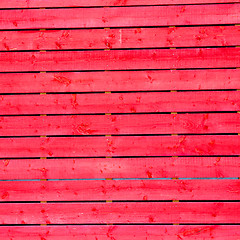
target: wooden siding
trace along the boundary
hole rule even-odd
[[[240,0],[97,0],[43,0],[1,0],[0,5],[0,240],[133,240],[154,240],[159,239],[180,240],[237,240],[240,236],[240,90]]]

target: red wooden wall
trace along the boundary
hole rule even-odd
[[[240,0],[42,0],[1,0],[0,6],[0,239],[5,240],[151,240],[190,240],[197,239],[236,240],[240,238],[240,90]]]

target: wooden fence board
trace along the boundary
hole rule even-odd
[[[178,47],[193,47],[216,46],[229,46],[240,45],[240,26],[206,26],[202,27],[186,27],[164,28],[137,28],[115,29],[100,29],[62,30],[36,31],[0,31],[0,40],[2,40],[0,46],[0,51],[19,50],[52,50],[93,49],[97,49],[136,48],[155,48]]]
[[[183,226],[159,225],[143,225],[139,226],[125,225],[103,226],[104,225],[96,226],[89,225],[87,226],[69,226],[32,226],[28,227],[20,226],[10,227],[8,226],[0,227],[0,238],[7,240],[15,239],[16,240],[39,240],[39,238],[50,240],[62,240],[67,238],[69,240],[76,240],[80,238],[86,240],[91,240],[96,237],[100,240],[105,240],[111,238],[113,239],[126,240],[130,238],[136,240],[146,240],[146,238],[150,240],[165,240],[163,239],[176,240],[182,239],[189,240],[197,240],[201,239],[210,240],[214,239],[221,240],[236,240],[240,234],[239,226],[229,225],[197,225],[191,226],[187,225]]]
[[[239,0],[166,0],[129,0],[93,0],[90,2],[82,0],[54,0],[50,1],[42,0],[30,0],[26,1],[22,0],[13,0],[9,1],[5,0],[0,1],[0,8],[33,8],[56,7],[82,7],[105,6],[125,6],[148,5],[160,5],[183,4],[197,4],[220,3],[239,3]]]
[[[133,134],[200,134],[233,133],[240,133],[240,113],[212,113],[208,114],[151,114],[129,115],[76,115],[54,116],[32,116],[0,117],[0,136],[31,136],[54,135],[110,135]]]
[[[3,224],[79,224],[102,223],[240,223],[239,215],[240,213],[240,202],[180,202],[176,203],[172,202],[147,202],[143,203],[139,202],[113,203],[96,203],[90,203],[8,203],[4,203],[4,207],[0,209],[0,223]]]
[[[0,95],[0,115],[36,114],[78,114],[101,113],[123,113],[160,112],[191,112],[214,111],[240,111],[240,91],[218,91],[214,92],[208,91],[202,91],[198,92],[154,92],[122,93],[102,94],[104,93],[90,94],[69,94],[19,95]]]
[[[233,156],[240,155],[240,135],[197,135],[193,136],[135,136],[95,137],[68,137],[34,138],[0,138],[0,158],[44,157],[94,157],[117,156],[184,156],[193,155],[197,156],[206,155],[226,155]]]
[[[11,181],[1,182],[0,197],[0,202],[11,201],[39,201],[84,201],[129,200],[133,201],[140,200],[217,200],[238,200],[240,196],[240,180],[121,180],[111,181],[107,180],[103,181],[98,180],[94,181],[87,181]]]
[[[61,159],[4,159],[0,161],[0,180],[29,179],[92,179],[96,178],[100,179],[111,178],[234,178],[238,178],[240,175],[240,162],[238,157],[163,157],[159,158],[87,158],[71,159],[67,158]]]
[[[240,67],[240,48],[192,48],[188,49],[155,49],[133,50],[123,50],[105,51],[101,50],[91,51],[64,51],[42,52],[0,52],[0,66],[1,72],[54,71],[69,71],[92,70],[123,70],[146,69],[175,69],[198,68],[235,68]]]
[[[199,5],[173,6],[163,6],[133,7],[93,8],[77,8],[55,9],[34,9],[12,10],[0,10],[0,29],[35,29],[58,28],[93,28],[116,27],[161,26],[186,25],[199,25],[236,24],[240,23],[240,18],[239,14],[240,8],[240,4],[236,3],[234,4]]]
[[[30,93],[53,92],[91,92],[120,91],[157,91],[164,90],[203,90],[236,89],[240,89],[240,69],[208,69],[206,70],[162,70],[156,71],[152,70],[146,71],[124,71],[90,72],[68,72],[46,73],[8,73],[10,74],[0,73],[0,93]]]

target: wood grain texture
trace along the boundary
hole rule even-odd
[[[72,114],[107,113],[120,113],[165,112],[191,112],[214,111],[240,111],[240,91],[200,91],[198,92],[149,92],[127,93],[118,93],[106,94],[102,93],[92,94],[69,94],[19,95],[0,95],[0,111],[2,115],[35,114]]]
[[[135,136],[121,137],[117,136],[113,137],[73,137],[29,138],[0,138],[0,158],[6,158],[41,157],[95,157],[118,156],[184,156],[193,155],[197,156],[222,155],[240,155],[240,135],[191,135],[189,136]]]
[[[6,181],[1,182],[0,197],[0,202],[19,201],[95,201],[118,200],[171,200],[238,200],[240,196],[240,180],[121,180],[113,180],[111,181],[107,180],[103,181],[97,180],[95,181]]]
[[[1,72],[54,71],[67,71],[96,70],[123,70],[146,69],[175,69],[198,68],[233,68],[240,67],[240,48],[230,48],[213,48],[169,49],[156,49],[134,50],[123,50],[105,51],[101,50],[91,51],[64,51],[42,52],[0,52],[0,66]]]
[[[120,91],[140,91],[173,90],[201,90],[236,89],[240,89],[240,69],[207,69],[205,70],[162,70],[156,71],[152,70],[146,71],[121,71],[99,72],[69,72],[47,73],[8,73],[10,74],[0,73],[0,93],[30,93],[53,92],[91,92]]]
[[[60,240],[65,239],[72,240],[76,240],[80,238],[86,240],[91,240],[96,237],[100,240],[106,240],[112,238],[122,240],[129,240],[129,238],[136,240],[146,240],[146,238],[150,240],[165,240],[166,238],[169,240],[177,240],[181,239],[190,240],[197,240],[201,239],[210,240],[214,239],[221,240],[236,240],[240,234],[239,226],[229,225],[210,225],[178,226],[154,225],[128,226],[124,225],[112,226],[72,226],[68,225],[68,226],[18,226],[11,227],[7,226],[0,226],[0,239],[5,240],[37,240],[41,239],[52,240]]]
[[[0,51],[19,50],[54,50],[89,49],[95,49],[138,48],[154,48],[177,47],[192,47],[215,46],[229,46],[240,45],[240,26],[209,26],[205,27],[186,27],[164,28],[138,28],[116,29],[92,29],[70,30],[60,30],[36,31],[0,31],[0,38],[1,42],[0,47]]]
[[[22,0],[13,0],[9,1],[5,0],[0,1],[0,8],[31,8],[54,7],[81,7],[104,6],[120,6],[153,5],[160,5],[183,4],[197,4],[220,3],[239,3],[239,0],[166,0],[150,0],[152,1],[146,0],[93,0],[90,2],[83,0],[54,0],[50,1],[42,0],[30,0],[26,1]]]
[[[0,180],[29,179],[91,179],[98,178],[102,179],[109,178],[223,178],[240,177],[240,162],[238,157],[164,157],[162,158],[102,158],[54,159],[4,159],[0,161]]]
[[[0,29],[31,29],[64,28],[93,28],[116,27],[161,26],[191,25],[236,24],[240,23],[240,18],[239,14],[240,8],[240,4],[237,3],[233,4],[200,5],[170,6],[159,6],[137,7],[130,7],[97,8],[77,8],[55,9],[40,9],[6,10],[0,10]]]
[[[60,0],[45,1],[41,0],[2,0],[0,4],[0,193],[0,240],[32,240],[83,239],[110,240],[200,239],[237,240],[240,235],[238,224],[240,224],[240,183],[238,179],[240,175],[240,113],[240,81],[240,48],[234,47],[240,45],[240,0],[234,0],[138,0],[94,0],[90,1]],[[202,177],[219,179],[197,179]],[[169,90],[189,90],[178,92]],[[154,134],[170,134],[164,136]],[[177,112],[182,114],[169,114]]]
[[[129,115],[76,115],[54,116],[30,116],[0,117],[0,136],[22,136],[63,135],[105,135],[138,134],[202,134],[225,133],[240,133],[240,113],[211,113],[209,114],[151,114]]]
[[[79,224],[102,223],[240,223],[239,215],[240,213],[240,202],[180,202],[176,203],[172,202],[148,202],[142,203],[138,202],[116,203],[94,203],[4,203],[4,207],[0,208],[0,223],[3,224]]]

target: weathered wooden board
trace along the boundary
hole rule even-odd
[[[181,239],[192,240],[197,240],[201,239],[210,240],[214,239],[221,240],[236,240],[240,234],[239,226],[229,225],[197,225],[191,226],[187,225],[183,226],[159,225],[140,225],[142,226],[125,225],[103,226],[105,225],[95,226],[91,225],[85,226],[73,226],[70,225],[66,226],[28,226],[0,227],[0,238],[7,240],[39,240],[39,238],[50,240],[58,240],[62,239],[75,240],[80,239],[91,240],[96,237],[100,240],[106,240],[110,238],[122,240],[129,240],[129,238],[136,240],[158,240],[177,240]]]
[[[149,92],[127,93],[118,93],[106,94],[102,93],[84,94],[46,94],[42,95],[38,94],[30,95],[0,95],[0,112],[2,115],[43,114],[72,114],[107,113],[120,113],[163,112],[191,112],[214,111],[240,111],[240,91],[217,91],[213,92],[209,91],[200,91],[198,92]]]
[[[111,181],[107,180],[103,181],[98,180],[92,181],[88,180],[86,181],[4,181],[0,182],[1,186],[0,193],[0,202],[11,201],[39,201],[87,201],[122,200],[126,201],[129,200],[133,201],[140,200],[208,200],[238,200],[240,196],[240,180],[121,180]]]
[[[240,181],[240,134],[240,72],[240,36],[240,0],[138,0],[99,0],[85,1],[2,0],[0,4],[0,183],[0,240],[49,240],[78,239],[115,240],[196,239],[237,240],[240,235],[238,224],[240,224]]]
[[[93,202],[91,203],[4,203],[4,207],[0,208],[0,223],[3,224],[79,224],[112,223],[195,223],[240,223],[239,215],[240,213],[240,202],[165,202],[129,202],[123,203],[119,202],[109,203],[101,203]]]
[[[186,25],[202,25],[225,24],[236,24],[240,23],[240,18],[239,14],[240,8],[240,4],[237,3],[233,4],[190,5],[178,6],[165,6],[131,7],[93,8],[76,8],[54,9],[40,9],[6,10],[0,10],[0,29],[35,29],[58,28],[93,28],[116,27],[161,26]]]
[[[233,156],[240,155],[240,135],[199,135],[191,136],[184,135],[186,136],[135,136],[83,137],[73,137],[29,138],[0,138],[0,158],[45,157],[94,157],[117,156],[183,156],[194,155],[198,156],[205,155],[226,155]]]
[[[33,50],[52,50],[71,49],[100,49],[139,48],[155,48],[178,47],[192,47],[215,46],[229,46],[240,45],[240,26],[205,26],[203,27],[191,27],[159,28],[136,28],[114,29],[91,29],[69,30],[29,31],[0,31],[0,38],[1,42],[0,47],[0,51]]]
[[[82,7],[105,6],[126,6],[149,5],[160,5],[183,4],[188,4],[221,3],[239,3],[240,1],[238,0],[150,0],[95,0],[88,1],[82,0],[53,0],[49,1],[43,0],[13,0],[9,1],[5,0],[0,1],[0,8],[32,8],[55,7]]]
[[[103,135],[148,134],[201,134],[234,133],[240,133],[240,113],[208,113],[202,114],[198,114],[159,114],[113,115],[75,115],[53,116],[30,116],[0,117],[0,136],[31,136],[54,135]]]
[[[82,158],[46,159],[4,159],[0,161],[0,180],[15,179],[87,179],[124,178],[232,178],[238,178],[240,175],[240,162],[238,157],[163,157],[159,158]]]
[[[69,71],[92,70],[123,70],[146,69],[175,69],[198,68],[233,68],[240,67],[240,48],[206,48],[174,49],[155,49],[133,50],[122,50],[106,51],[102,50],[90,51],[70,51],[36,52],[0,52],[0,66],[1,72],[12,72],[45,71]]]
[[[68,72],[46,73],[8,73],[10,74],[0,73],[0,93],[30,93],[53,92],[91,92],[120,91],[144,91],[177,90],[203,90],[236,89],[240,89],[240,69],[206,69],[204,70],[169,70],[129,71],[82,72]]]

